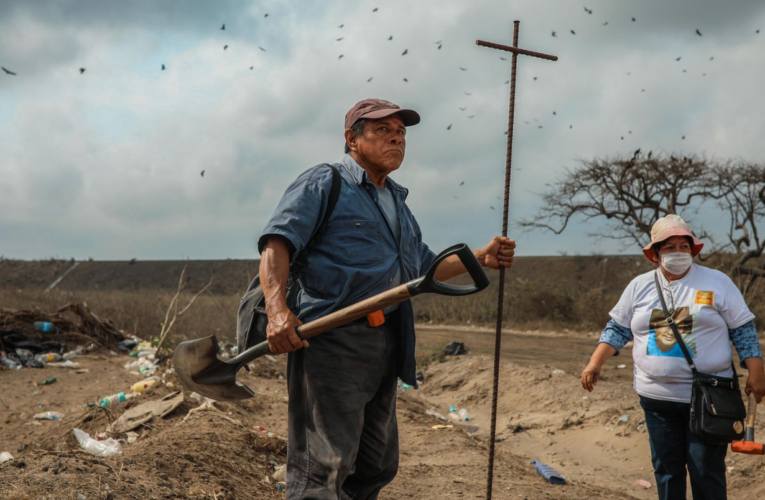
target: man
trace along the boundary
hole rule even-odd
[[[353,106],[345,116],[345,157],[337,166],[342,178],[340,196],[324,231],[313,244],[299,277],[298,316],[287,307],[286,290],[290,264],[305,248],[325,215],[332,183],[332,170],[323,164],[305,171],[289,186],[257,244],[262,256],[260,271],[268,318],[268,341],[272,353],[288,353],[288,406],[287,499],[376,499],[380,490],[395,477],[399,462],[397,421],[395,411],[397,379],[416,387],[414,314],[410,300],[385,310],[385,324],[372,328],[365,318],[313,338],[310,345],[296,335],[295,327],[423,275],[436,256],[422,240],[419,226],[405,203],[408,191],[387,176],[399,168],[404,158],[407,128],[420,122],[418,113],[379,99],[366,99]],[[507,238],[494,237],[487,246],[474,252],[481,264],[495,269],[512,266],[515,242]],[[467,271],[454,255],[440,265],[435,277],[442,282]]]

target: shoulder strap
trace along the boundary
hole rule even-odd
[[[662,289],[659,281],[658,270],[657,268],[654,278],[657,293],[658,293],[666,323],[671,327],[676,340],[680,347],[690,367],[691,370],[695,375],[696,371],[696,367],[688,350],[680,334],[674,321],[668,312],[664,298]]]
[[[335,165],[327,164],[330,168],[332,172],[332,185],[328,200],[328,204],[323,218],[320,224],[314,232],[306,246],[293,263],[291,271],[296,272],[303,268],[307,263],[307,256],[310,252],[319,236],[323,233],[333,212],[340,195],[341,185],[341,176]]]

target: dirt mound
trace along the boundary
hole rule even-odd
[[[140,378],[130,375],[123,365],[134,358],[102,352],[75,357],[87,373],[49,367],[44,369],[0,370],[0,451],[10,451],[16,459],[0,465],[0,498],[25,499],[149,499],[158,498],[211,499],[254,499],[283,498],[272,476],[277,465],[284,464],[287,408],[286,357],[259,358],[251,372],[241,372],[239,377],[257,396],[237,403],[215,403],[215,410],[197,410],[202,405],[185,392],[185,401],[165,418],[155,418],[137,429],[137,441],[122,444],[122,454],[102,459],[85,453],[73,437],[73,426],[95,435],[127,410],[178,391],[180,386],[174,374],[164,378],[175,387],[163,386],[105,412],[86,405],[111,394],[126,390]],[[634,485],[638,478],[654,483],[648,440],[629,370],[607,365],[594,394],[582,391],[576,369],[581,362],[575,351],[555,353],[552,336],[546,357],[534,363],[506,361],[501,372],[494,484],[494,499],[655,499],[655,492]],[[485,496],[492,378],[492,358],[478,353],[435,361],[425,369],[421,391],[401,387],[397,411],[401,453],[399,475],[381,494],[380,499],[476,498]],[[765,495],[765,486],[759,479],[763,471],[763,457],[728,454],[730,500],[754,498]],[[430,408],[447,416],[450,406],[468,409],[475,432],[447,424],[428,414]],[[541,350],[538,338],[528,335],[509,344],[519,351],[506,358],[516,360],[530,359]],[[529,464],[539,458],[565,476],[566,486],[548,485]],[[34,413],[57,410],[67,415],[59,421],[36,421]],[[34,384],[55,374],[59,381],[46,387]],[[762,423],[758,423],[757,436],[765,436]]]

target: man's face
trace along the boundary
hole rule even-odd
[[[362,135],[354,135],[349,138],[349,146],[363,163],[381,173],[388,174],[398,169],[403,161],[405,153],[406,141],[406,128],[402,119],[397,115],[392,115],[381,119],[367,120]]]

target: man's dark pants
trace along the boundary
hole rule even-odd
[[[310,347],[291,353],[288,359],[288,388],[289,392],[287,470],[287,499],[336,499],[375,500],[382,487],[391,482],[397,473],[399,458],[396,406],[397,377],[396,373],[396,345],[399,332],[399,316],[397,312],[389,316],[383,326],[371,327],[364,320],[320,335],[309,340]]]
[[[723,500],[727,498],[725,460],[727,445],[706,442],[693,435],[690,430],[690,404],[658,400],[640,396],[640,403],[645,412],[647,430],[648,430],[659,499],[664,500],[686,499],[686,466],[690,476],[693,500]]]

